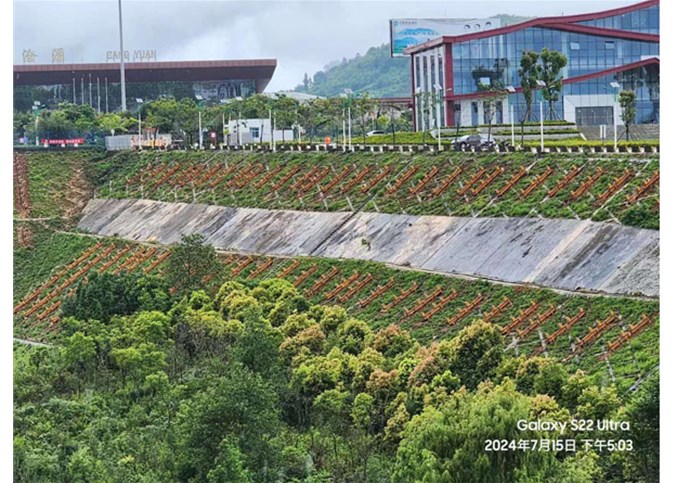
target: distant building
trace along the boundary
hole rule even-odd
[[[263,142],[264,143],[271,142],[272,138],[270,127],[270,120],[266,118],[261,119],[248,119],[232,120],[226,123],[226,127],[228,134],[228,144],[232,145]],[[294,131],[289,129],[282,130],[274,129],[274,142],[293,141],[294,137]]]
[[[146,101],[172,95],[176,98],[201,96],[206,100],[222,100],[262,93],[270,81],[276,68],[277,61],[273,59],[249,60],[195,61],[181,62],[141,62],[125,63],[126,96],[128,105],[134,105],[135,98],[141,98]],[[120,108],[120,63],[84,64],[14,65],[14,92],[15,104],[23,102],[31,106],[34,99],[22,99],[30,94],[30,87],[42,86],[48,88],[52,93],[54,103],[67,102],[90,105],[101,112],[111,112]]]
[[[613,115],[620,124],[620,110],[615,100],[618,90],[633,90],[637,96],[637,123],[659,123],[659,0],[649,0],[629,6],[590,14],[541,18],[491,30],[438,38],[405,50],[411,57],[412,95],[415,102],[414,121],[417,130],[434,128],[438,115],[445,126],[487,124],[491,116],[483,102],[487,94],[481,90],[487,85],[504,89],[505,97],[498,103],[491,123],[508,123],[512,106],[516,123],[521,121],[526,111],[518,73],[522,52],[528,50],[539,53],[544,48],[561,52],[568,58],[568,65],[562,70],[563,86],[561,98],[554,105],[555,117],[583,125],[613,124]],[[532,120],[539,120],[539,93],[534,98]],[[434,102],[437,90],[434,85],[440,86],[443,102]],[[515,92],[508,94],[508,87],[515,87]],[[545,117],[548,111],[545,103]]]

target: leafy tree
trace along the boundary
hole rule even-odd
[[[64,301],[62,310],[64,316],[84,320],[93,319],[107,324],[114,315],[128,315],[140,310],[168,310],[170,302],[169,288],[164,280],[154,277],[140,277],[136,275],[124,273],[117,275],[110,273],[100,274],[94,270],[86,281],[80,281],[75,292],[75,296]]]
[[[563,78],[559,72],[567,65],[568,61],[565,55],[560,52],[543,48],[540,54],[540,58],[542,62],[541,79],[545,84],[542,90],[543,98],[549,103],[549,119],[553,119],[556,115],[554,108],[554,103],[559,100],[562,89],[562,82]]]
[[[106,133],[110,133],[115,136],[116,131],[121,132],[127,132],[130,126],[125,121],[123,117],[116,113],[111,113],[107,114],[103,114],[99,116],[98,121],[100,126]]]
[[[621,115],[622,120],[625,124],[626,140],[629,141],[629,129],[631,124],[633,124],[636,118],[636,93],[632,91],[623,90],[625,91],[620,92],[619,99],[620,106],[622,110]]]
[[[627,406],[625,418],[631,425],[630,437],[636,446],[632,452],[627,453],[627,460],[625,472],[625,477],[634,481],[659,481],[660,447],[659,443],[660,415],[660,394],[659,377],[653,376],[647,379],[631,399]]]
[[[520,66],[518,70],[518,74],[520,79],[520,83],[526,106],[526,110],[521,121],[521,141],[523,144],[524,128],[524,122],[532,120],[532,108],[534,93],[538,86],[537,81],[541,79],[542,75],[542,67],[538,62],[539,57],[537,53],[533,51],[523,51],[520,61]]]
[[[171,286],[175,287],[179,295],[195,290],[202,290],[206,288],[205,278],[210,275],[217,275],[221,267],[215,250],[212,246],[204,244],[204,237],[200,234],[195,233],[190,235],[182,235],[181,241],[171,246],[171,255],[168,259],[167,278]]]
[[[239,468],[237,452],[232,445],[236,444],[246,461],[246,470],[256,475],[256,479],[274,481],[272,470],[277,455],[269,439],[276,433],[279,423],[276,407],[276,396],[271,386],[258,375],[240,367],[231,366],[225,376],[216,380],[189,400],[185,401],[179,415],[181,459],[179,466],[179,477],[183,479],[191,478],[197,481],[204,481],[211,470],[215,475],[235,471]],[[218,460],[223,449],[222,443],[227,437],[230,455],[223,461]]]
[[[272,103],[272,108],[274,111],[274,120],[276,128],[282,130],[282,142],[285,142],[285,137],[284,130],[293,127],[297,120],[299,105],[298,101],[281,93]]]
[[[531,400],[517,391],[513,383],[508,381],[499,386],[484,385],[473,395],[463,391],[456,392],[449,401],[438,409],[431,406],[426,407],[422,414],[414,417],[403,432],[403,439],[399,445],[393,481],[409,482],[413,481],[478,482],[495,483],[525,481],[542,481],[553,474],[557,464],[554,454],[545,452],[498,451],[490,452],[483,450],[487,439],[540,439],[537,433],[517,430],[517,420],[529,418]]]
[[[370,97],[368,93],[362,93],[352,100],[352,116],[357,122],[362,134],[364,145],[366,142],[366,133],[369,128],[369,123],[373,116],[378,106],[378,101]]]

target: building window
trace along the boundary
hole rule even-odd
[[[610,50],[615,48],[615,44],[614,41],[605,41],[605,48],[606,50]]]
[[[251,127],[250,129],[250,133],[253,139],[254,138],[259,138],[260,132],[260,128],[258,127]]]
[[[580,46],[579,42],[570,42],[570,49],[573,50],[580,50]]]

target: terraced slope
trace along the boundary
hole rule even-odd
[[[533,217],[589,219],[654,229],[659,228],[659,155],[618,155],[602,157],[589,155],[559,154],[540,157],[525,153],[501,154],[443,153],[439,155],[388,153],[210,153],[173,153],[129,154],[120,159],[119,170],[102,174],[98,197],[137,198],[230,206],[322,211],[367,211],[419,215],[504,217]]]
[[[658,363],[658,355],[655,349],[659,335],[658,301],[649,300],[582,296],[539,289],[513,286],[392,268],[380,263],[361,261],[344,261],[305,257],[290,258],[225,254],[221,257],[224,268],[221,275],[210,280],[212,290],[216,291],[222,282],[233,279],[251,283],[269,278],[285,278],[298,287],[311,302],[342,306],[353,316],[369,322],[375,328],[382,328],[394,323],[410,330],[422,343],[449,337],[480,317],[499,326],[515,354],[544,354],[567,361],[571,370],[582,368],[593,373],[600,383],[607,384],[614,379],[624,390]],[[157,246],[63,234],[60,245],[73,247],[67,262],[56,264],[17,299],[14,310],[15,335],[36,340],[49,340],[60,327],[60,305],[73,290],[78,281],[94,271],[119,273],[125,271],[161,274],[168,252]],[[612,367],[612,374],[608,371],[606,358]]]

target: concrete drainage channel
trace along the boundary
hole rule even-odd
[[[476,218],[404,215],[361,212],[342,212],[336,213],[271,210],[138,200],[93,199],[87,204],[78,228],[89,233],[105,236],[116,236],[135,241],[169,244],[179,241],[182,234],[200,233],[217,249],[274,256],[314,256],[378,261],[396,266],[448,274],[456,274],[514,283],[527,283],[569,291],[599,292],[616,295],[659,297],[659,232],[607,223],[573,220],[522,218]]]

